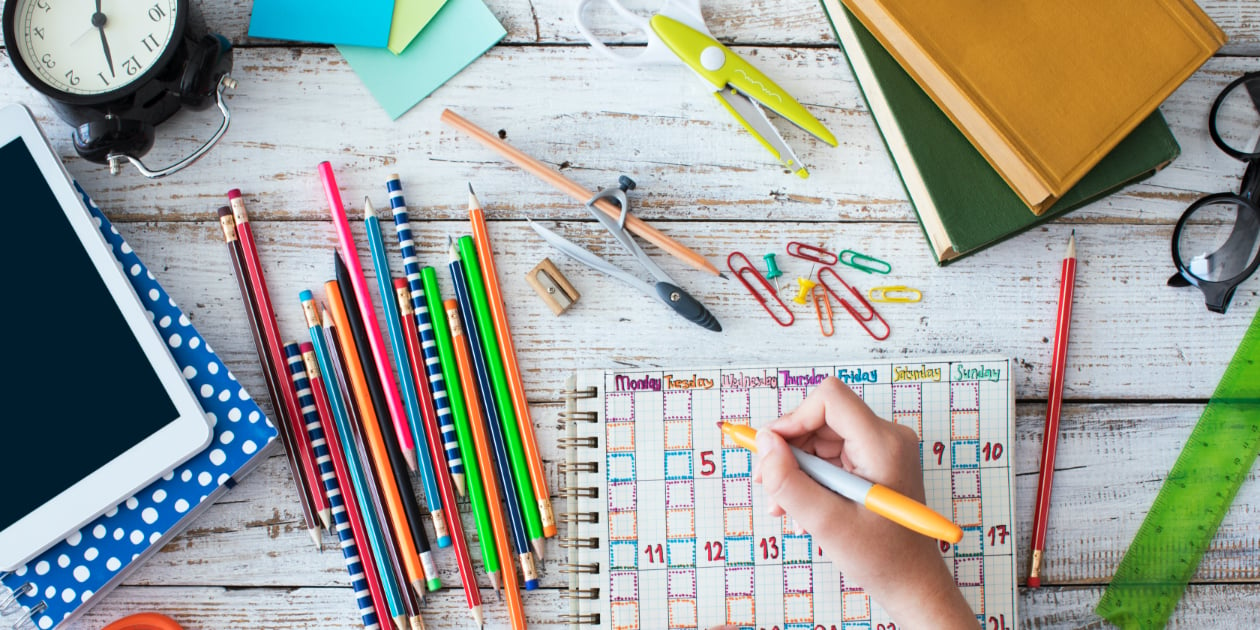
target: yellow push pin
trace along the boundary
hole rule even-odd
[[[797,280],[799,287],[798,295],[792,300],[801,305],[805,305],[807,302],[807,297],[815,286],[817,286],[817,283],[806,277],[798,277]]]

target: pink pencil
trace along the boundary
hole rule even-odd
[[[374,307],[363,272],[357,249],[352,236],[339,191],[330,163],[326,161],[319,164],[318,169],[330,207],[330,214],[335,225],[342,253],[342,257],[350,273],[352,287],[356,295],[361,315],[367,330],[369,344],[383,388],[401,448],[411,470],[417,471],[417,462],[407,418],[383,340]]]

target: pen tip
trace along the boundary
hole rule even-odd
[[[724,422],[719,420],[719,421],[714,422],[717,427],[717,428],[722,429],[725,423]]]

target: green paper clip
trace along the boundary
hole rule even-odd
[[[870,302],[895,303],[915,303],[920,302],[922,298],[922,294],[920,290],[900,285],[895,286],[875,287],[868,290],[868,297]]]
[[[885,275],[889,273],[892,269],[889,263],[861,253],[846,249],[841,252],[838,257],[840,263],[867,273],[876,273]]]

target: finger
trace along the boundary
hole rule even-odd
[[[769,427],[777,433],[787,439],[816,432],[826,427],[833,429],[836,435],[842,438],[856,440],[860,443],[872,440],[878,437],[884,421],[877,417],[860,397],[835,377],[828,377],[814,389],[796,409],[772,423]]]
[[[817,483],[801,470],[787,443],[773,431],[762,430],[757,433],[758,454],[761,459],[762,484],[768,498],[790,515],[796,523],[816,536],[846,536],[858,505],[842,498]]]

